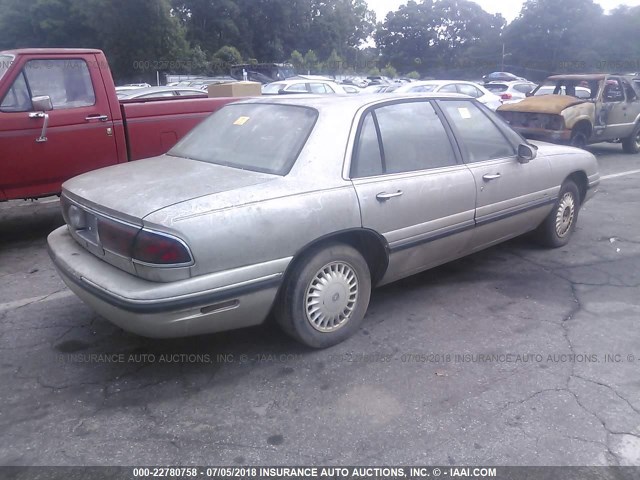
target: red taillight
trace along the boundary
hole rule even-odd
[[[134,243],[136,236],[141,228],[130,225],[101,218],[98,218],[98,235],[103,248],[109,251],[128,258],[132,257]]]
[[[501,99],[504,100],[508,100],[512,99],[512,94],[508,93],[504,93],[501,95]]]
[[[137,261],[155,265],[174,265],[191,263],[192,259],[191,255],[187,247],[181,241],[176,238],[152,232],[145,230],[141,230],[138,234],[135,241],[132,258]]]

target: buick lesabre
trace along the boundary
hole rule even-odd
[[[567,244],[575,228],[580,208],[594,193],[600,180],[595,156],[577,148],[528,142],[488,109],[466,96],[438,95],[261,98],[226,105],[189,133],[166,155],[98,170],[67,181],[63,186],[62,209],[67,224],[51,233],[48,239],[50,255],[65,284],[102,316],[126,330],[149,337],[175,337],[209,333],[261,324],[271,312],[285,331],[308,346],[322,348],[343,341],[361,326],[373,287],[386,284],[532,231],[542,243],[552,248]]]

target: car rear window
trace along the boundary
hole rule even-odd
[[[280,175],[286,175],[292,167],[314,126],[318,115],[316,110],[305,107],[290,105],[247,103],[226,106],[212,115],[196,127],[173,147],[169,155],[237,168]]]
[[[508,88],[508,86],[503,84],[484,84],[485,88],[490,91],[494,93],[499,92],[497,93],[505,92]]]

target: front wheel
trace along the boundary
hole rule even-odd
[[[581,130],[574,130],[571,135],[570,144],[571,146],[583,149],[587,146],[587,136],[585,132]]]
[[[362,322],[368,306],[371,292],[370,272],[367,263],[359,252],[349,245],[333,243],[313,250],[304,255],[287,275],[275,307],[275,317],[284,331],[305,345],[315,348],[325,348],[341,342],[356,332]]]
[[[635,128],[633,132],[630,136],[623,139],[622,142],[623,152],[628,153],[634,154],[640,152],[640,122]]]
[[[562,185],[558,200],[555,204],[553,209],[543,223],[538,227],[537,232],[540,243],[549,248],[556,248],[561,247],[567,244],[575,228],[578,216],[580,205],[580,197],[578,188],[574,182],[569,180]]]

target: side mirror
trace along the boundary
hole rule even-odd
[[[524,164],[528,163],[532,160],[536,158],[537,154],[537,147],[533,145],[523,143],[518,146],[518,151],[517,151],[519,163]]]
[[[53,110],[52,102],[50,96],[37,96],[32,98],[32,103],[34,111],[44,111],[44,112]]]
[[[528,92],[524,95],[527,97],[529,97],[533,96],[533,92],[531,91],[532,92]]]

